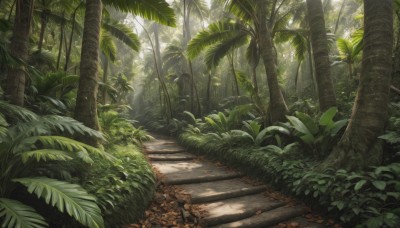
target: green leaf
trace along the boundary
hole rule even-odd
[[[297,131],[307,135],[308,134],[312,134],[303,122],[301,122],[301,120],[294,116],[286,116],[289,121],[295,130],[297,130]]]
[[[67,152],[59,150],[49,149],[43,149],[39,150],[35,150],[33,151],[23,152],[21,154],[22,162],[25,163],[31,158],[36,158],[37,163],[38,162],[42,160],[44,161],[51,160],[65,161],[74,159],[67,153]]]
[[[357,191],[361,189],[367,182],[367,180],[362,180],[358,181],[354,188],[355,191]]]
[[[39,198],[43,198],[47,204],[54,206],[61,212],[66,211],[69,215],[73,217],[82,224],[91,228],[100,228],[104,227],[104,224],[100,208],[97,206],[95,198],[87,193],[81,186],[44,177],[35,177],[33,178],[24,178],[14,179],[13,181],[22,184],[28,188],[28,192],[36,194]]]
[[[4,198],[0,198],[0,221],[2,221],[1,227],[10,228],[18,227],[25,228],[39,228],[46,227],[49,225],[45,221],[43,217],[35,211],[35,209],[22,203],[18,201]]]
[[[382,190],[383,191],[386,187],[386,182],[382,181],[373,181],[372,183],[378,190]]]
[[[298,112],[297,111],[296,115],[299,119],[309,130],[313,135],[317,134],[319,130],[318,125],[315,123],[313,118],[312,118],[308,115],[304,113]]]
[[[107,0],[101,1],[106,5],[112,6],[124,12],[128,12],[133,14],[144,18],[149,20],[153,20],[165,25],[171,26],[175,26],[176,22],[176,19],[174,11],[165,0]]]
[[[322,114],[321,118],[320,116],[319,124],[323,126],[332,126],[334,124],[333,119],[336,114],[338,111],[337,107],[332,107],[330,108]]]

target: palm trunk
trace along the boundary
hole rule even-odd
[[[39,40],[38,45],[38,51],[41,52],[44,38],[45,31],[47,24],[47,20],[46,13],[43,11],[40,16],[41,16],[41,24]]]
[[[206,113],[209,113],[210,112],[211,104],[211,93],[212,77],[211,72],[209,72],[208,77],[207,86],[206,97],[205,101]]]
[[[86,2],[86,8],[82,43],[79,84],[77,93],[75,113],[75,118],[86,126],[99,131],[99,126],[97,114],[97,96],[98,86],[97,82],[98,78],[99,52],[100,34],[102,11],[102,5],[101,0],[92,0]],[[83,141],[91,145],[97,145],[98,143],[95,138],[85,137]]]
[[[102,93],[103,105],[107,104],[107,92],[106,85],[108,81],[108,74],[109,62],[108,58],[104,56],[103,73],[103,79],[104,89],[103,87]]]
[[[229,58],[232,74],[232,76],[235,88],[236,97],[236,101],[238,101],[238,97],[240,96],[240,93],[238,81],[236,75],[236,71],[234,65],[234,59],[233,54],[234,56],[233,52],[232,54],[228,56]]]
[[[58,54],[56,68],[58,70],[60,65],[62,50],[64,35],[64,22],[62,22],[62,24],[60,26],[60,41],[59,45]]]
[[[320,110],[324,111],[331,107],[336,106],[336,99],[330,72],[330,66],[328,48],[324,16],[321,0],[307,0],[308,15],[311,37],[311,41],[314,59],[316,76],[317,88]]]
[[[28,58],[29,46],[28,48],[29,42],[30,28],[32,17],[32,13],[34,2],[33,0],[18,0],[16,4],[16,13],[13,30],[13,35],[11,39],[10,50],[11,55],[25,62]],[[14,67],[9,70],[7,77],[7,93],[9,101],[13,104],[22,106],[24,102],[25,85],[26,81],[24,67],[20,66],[18,67]]]
[[[340,10],[338,14],[338,16],[336,22],[335,28],[334,30],[334,34],[336,34],[339,26],[340,19],[344,9],[345,3],[346,5],[346,0],[343,0],[341,6]]]
[[[377,137],[383,134],[386,120],[387,122],[390,82],[391,78],[392,62],[393,26],[393,0],[383,0],[379,1],[371,0],[364,0],[364,26],[365,30],[364,39],[362,67],[360,82],[353,110],[349,124],[345,132],[337,146],[323,164],[323,167],[331,166],[337,168],[343,168],[351,170],[355,170],[362,169],[371,165],[380,165],[382,157],[382,147]]]
[[[75,26],[76,26],[75,22],[76,16],[77,11],[82,3],[82,1],[74,10],[74,11],[72,15],[72,26],[69,41],[69,46],[66,52],[66,56],[64,68],[65,73],[68,69],[69,62],[70,60],[70,56],[72,48],[73,39],[73,35],[75,31]]]
[[[278,79],[276,64],[275,54],[273,52],[273,47],[270,30],[267,26],[266,17],[265,19],[266,11],[266,4],[265,0],[258,0],[258,7],[260,11],[260,15],[265,15],[260,17],[259,22],[259,41],[260,53],[262,57],[267,77],[270,98],[269,109],[269,119],[271,123],[274,123],[285,119],[285,115],[288,110],[286,104],[279,86]]]

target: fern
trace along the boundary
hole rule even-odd
[[[46,227],[49,225],[45,221],[43,217],[39,214],[31,207],[21,203],[21,202],[14,200],[4,198],[0,198],[0,218],[4,219],[0,227],[11,228],[17,227],[26,228],[39,228]]]
[[[73,217],[82,224],[91,228],[99,228],[104,227],[104,223],[101,214],[100,208],[97,206],[95,198],[87,193],[81,186],[44,177],[36,177],[34,178],[24,178],[14,179],[13,181],[22,184],[28,188],[28,192],[36,194],[39,198],[43,198],[47,204],[54,206],[60,211],[62,212],[66,211],[69,215]]]
[[[21,153],[22,162],[25,163],[31,158],[36,158],[37,162],[50,160],[50,161],[54,160],[63,161],[71,160],[73,159],[67,152],[59,150],[49,149],[41,149],[39,150],[29,151]]]

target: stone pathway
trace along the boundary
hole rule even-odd
[[[199,205],[208,212],[203,220],[208,227],[272,227],[280,223],[284,223],[299,224],[293,227],[326,227],[316,223],[310,223],[300,215],[307,213],[307,208],[300,205],[294,205],[268,197],[265,193],[266,189],[266,185],[254,185],[244,182],[242,174],[225,168],[209,161],[199,159],[194,155],[189,153],[172,138],[158,137],[158,139],[145,143],[145,149],[152,164],[164,177],[163,183],[179,186],[187,194],[191,195],[191,203]]]

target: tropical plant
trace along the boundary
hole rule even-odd
[[[311,117],[304,113],[296,112],[296,116],[286,116],[289,121],[289,125],[294,129],[294,134],[299,140],[302,144],[308,147],[311,151],[312,155],[318,158],[321,158],[328,154],[334,145],[339,136],[339,132],[347,123],[347,119],[336,121],[333,120],[338,111],[336,107],[331,107],[320,116],[318,123]]]
[[[52,116],[39,116],[34,113],[23,108],[0,101],[0,211],[0,219],[3,227],[47,227],[45,219],[32,207],[21,202],[15,192],[22,188],[27,188],[28,192],[44,200],[46,204],[56,207],[60,212],[64,212],[83,225],[90,227],[104,227],[100,210],[96,203],[96,199],[85,191],[81,186],[48,177],[57,177],[63,179],[70,179],[69,168],[65,163],[76,161],[85,164],[93,164],[91,154],[108,159],[113,158],[100,150],[61,135],[88,134],[93,137],[102,138],[101,134],[68,117]],[[11,125],[6,119],[11,120]]]

